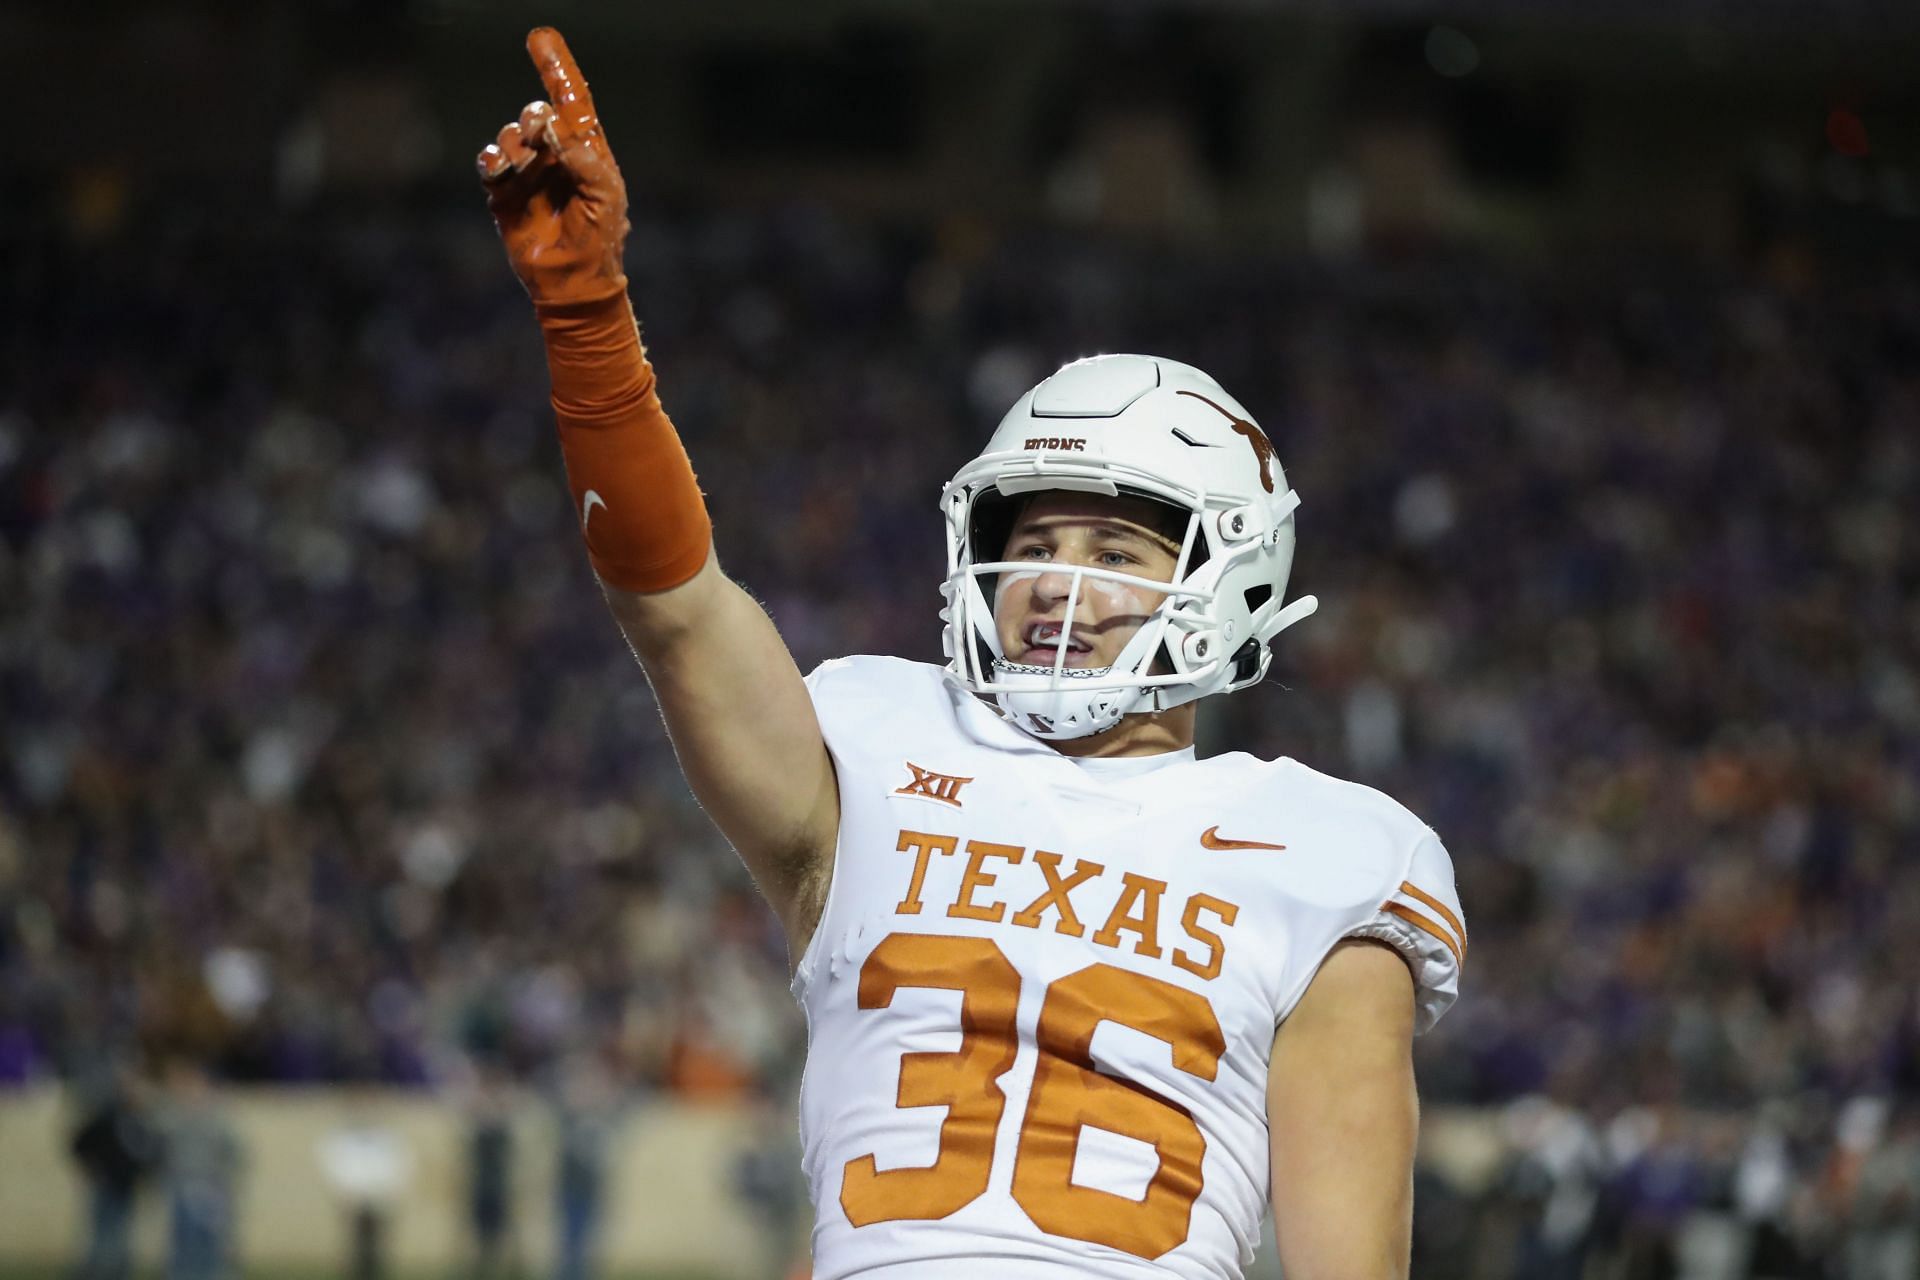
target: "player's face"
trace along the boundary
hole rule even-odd
[[[1032,499],[1016,520],[1001,559],[1034,564],[1034,572],[1000,574],[995,593],[995,620],[1004,655],[1014,663],[1053,666],[1065,635],[1067,667],[1109,667],[1166,594],[1108,579],[1082,578],[1070,629],[1063,627],[1075,566],[1097,567],[1162,582],[1172,581],[1180,545],[1165,532],[1164,508],[1146,500],[1064,492],[1043,492]]]

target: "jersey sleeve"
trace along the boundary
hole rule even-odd
[[[1467,946],[1467,934],[1455,884],[1451,858],[1437,837],[1429,830],[1416,841],[1404,878],[1370,918],[1345,936],[1374,939],[1396,948],[1413,972],[1416,989],[1415,1035],[1426,1033],[1456,1000]]]
[[[803,678],[824,736],[831,747],[834,736],[841,730],[852,697],[859,689],[853,661],[847,658],[824,660]]]
[[[927,721],[943,704],[943,678],[939,668],[894,658],[858,655],[824,661],[803,678],[825,743],[830,755],[841,800],[841,836],[856,810],[850,797],[871,791],[891,771],[899,776],[881,786],[886,791],[908,779],[905,757],[897,753],[902,726]],[[821,917],[796,966],[791,989],[799,998],[813,979],[846,860],[837,844]]]
[[[870,765],[865,757],[874,742],[887,740],[889,718],[923,712],[929,680],[919,664],[878,657],[857,655],[823,661],[803,678],[824,739],[839,771]]]

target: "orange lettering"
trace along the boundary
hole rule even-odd
[[[1185,950],[1176,950],[1171,957],[1174,964],[1206,980],[1211,980],[1218,976],[1223,962],[1224,944],[1219,935],[1199,924],[1200,911],[1210,911],[1220,918],[1222,927],[1232,926],[1237,918],[1238,906],[1203,893],[1192,895],[1188,900],[1182,920],[1182,927],[1193,940],[1206,943],[1210,949],[1204,964],[1194,961]]]
[[[1123,928],[1138,934],[1140,939],[1135,948],[1135,954],[1158,959],[1162,953],[1157,941],[1157,925],[1160,900],[1167,887],[1167,883],[1126,872],[1123,876],[1123,889],[1104,926],[1092,937],[1095,943],[1111,947],[1118,947],[1120,932]],[[1128,912],[1136,902],[1140,903],[1140,913],[1134,916]]]
[[[1203,996],[1161,980],[1099,963],[1057,980],[1047,990],[1034,1035],[1040,1050],[1016,1154],[1011,1194],[1037,1227],[1048,1234],[1103,1244],[1151,1261],[1187,1241],[1194,1205],[1202,1189],[1206,1140],[1189,1111],[1175,1100],[1157,1095],[1147,1083],[1108,1076],[1095,1063],[1091,1043],[1101,1024],[1108,1022],[1136,1029],[1169,1045],[1173,1068],[1204,1081],[1214,1081],[1227,1045],[1215,1011]],[[1136,1200],[1073,1183],[1072,1172],[1082,1126],[1091,1125],[1152,1145],[1159,1163],[1142,1199]]]
[[[879,1170],[873,1153],[847,1162],[839,1202],[855,1227],[886,1221],[945,1218],[986,1192],[996,1132],[1006,1100],[997,1080],[1011,1068],[1018,1048],[1015,1022],[1019,993],[1019,974],[990,939],[894,934],[880,941],[861,968],[857,995],[861,1010],[887,1009],[902,987],[960,991],[960,1044],[955,1052],[905,1052],[899,1057],[897,1105],[903,1108],[945,1105],[938,1154],[932,1166]]]
[[[896,790],[893,794],[923,797],[952,805],[957,808],[963,806],[958,796],[962,787],[975,779],[968,777],[962,777],[942,774],[925,769],[911,762],[905,762],[911,774],[910,782]]]
[[[952,855],[956,850],[959,837],[901,830],[896,847],[897,851],[917,850],[916,857],[909,888],[906,895],[896,908],[896,914],[909,915],[919,914],[922,908],[920,898],[931,854],[936,850],[945,855]]]
[[[1003,858],[1011,864],[1020,864],[1025,851],[1022,847],[970,839],[968,843],[969,856],[955,900],[945,913],[952,918],[966,918],[996,923],[1000,921],[1006,909],[1004,901],[983,906],[972,901],[976,890],[994,885],[997,877],[982,870],[983,861],[989,857]]]
[[[1069,895],[1073,888],[1103,872],[1105,866],[1082,859],[1078,861],[1072,873],[1064,881],[1057,875],[1062,855],[1046,851],[1036,851],[1035,859],[1048,886],[1043,894],[1013,916],[1011,924],[1037,929],[1047,908],[1051,906],[1059,910],[1056,932],[1073,937],[1081,937],[1086,930],[1071,906]]]

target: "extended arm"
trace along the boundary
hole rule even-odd
[[[1268,1088],[1273,1211],[1280,1261],[1287,1280],[1405,1280],[1410,1264],[1413,1159],[1417,1140],[1418,1105],[1410,1050],[1414,1018],[1413,982],[1407,966],[1395,951],[1375,942],[1347,940],[1336,946],[1274,1038]]]
[[[786,927],[791,958],[797,962],[822,909],[839,823],[838,786],[810,698],[797,667],[767,614],[742,588],[725,575],[711,554],[690,582],[664,593],[640,594],[605,585],[608,603],[655,690],[684,774],[700,802],[740,854]]]
[[[689,460],[661,404],[628,299],[621,257],[628,227],[626,190],[585,81],[559,33],[541,27],[526,42],[552,101],[531,102],[476,160],[510,261],[535,305],[546,347],[568,484],[587,549],[617,619],[653,685],[688,782],[786,924],[791,952],[797,956],[812,930],[830,866],[840,816],[833,770],[810,699],[794,662],[765,612],[720,570],[712,552],[710,523]]]

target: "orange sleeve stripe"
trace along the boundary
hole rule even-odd
[[[1383,909],[1404,919],[1441,941],[1453,955],[1457,965],[1463,967],[1464,963],[1461,948],[1443,926],[1420,913],[1397,902],[1387,902]]]
[[[1462,921],[1444,902],[1430,895],[1408,882],[1402,881],[1401,891],[1434,909],[1453,929],[1465,948],[1469,940],[1467,932]]]

